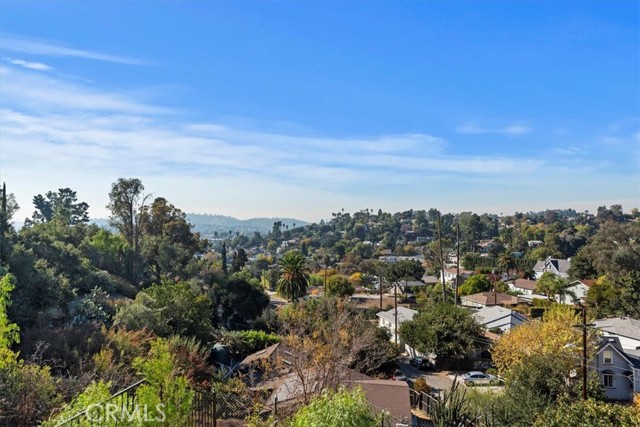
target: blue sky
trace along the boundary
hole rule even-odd
[[[368,208],[392,211],[436,207],[444,211],[511,212],[557,208],[595,209],[599,205],[621,203],[626,210],[640,206],[640,4],[636,1],[431,2],[243,1],[16,2],[2,0],[0,19],[0,176],[23,208],[17,217],[31,216],[33,195],[68,186],[89,204],[92,217],[105,217],[109,185],[119,177],[140,177],[149,193],[164,197],[186,212],[229,214],[237,217],[290,216],[315,222],[341,209],[352,211]]]

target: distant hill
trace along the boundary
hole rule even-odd
[[[308,225],[309,223],[302,220],[291,218],[266,218],[266,217],[241,220],[233,217],[221,215],[186,213],[187,221],[194,225],[194,231],[199,232],[203,238],[213,238],[216,234],[221,237],[229,235],[229,231],[235,235],[237,231],[241,234],[249,235],[256,231],[264,235],[273,229],[273,222],[281,221],[283,225],[283,230],[287,226],[291,228]],[[112,229],[109,224],[109,220],[105,218],[91,218],[90,222],[104,228]],[[13,221],[15,229],[19,229],[24,225],[24,221]]]
[[[273,224],[278,221],[282,222],[284,229],[286,225],[290,228],[307,225],[308,222],[292,218],[255,218],[243,220],[228,216],[208,214],[199,214],[187,213],[187,220],[194,225],[194,229],[204,237],[209,237],[214,236],[216,232],[221,236],[228,235],[230,230],[233,235],[237,232],[248,235],[254,232],[259,232],[264,235],[273,229]]]

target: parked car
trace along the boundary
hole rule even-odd
[[[407,377],[400,371],[398,370],[394,373],[393,378],[393,380],[398,381],[407,381]]]
[[[433,366],[431,362],[427,358],[423,357],[415,357],[411,359],[410,360],[410,365],[415,367],[421,370],[427,370],[432,368]]]
[[[465,385],[469,386],[480,385],[487,385],[496,386],[500,384],[501,380],[497,377],[493,375],[484,373],[479,371],[472,371],[462,375],[461,378]]]

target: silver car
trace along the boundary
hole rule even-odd
[[[486,385],[497,386],[501,382],[499,378],[493,375],[484,373],[479,371],[472,371],[462,375],[461,378],[465,385],[469,386],[480,385]]]

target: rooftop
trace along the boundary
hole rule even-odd
[[[637,340],[640,340],[640,320],[627,317],[618,317],[614,318],[608,318],[595,320],[595,326],[606,332],[613,334]]]

